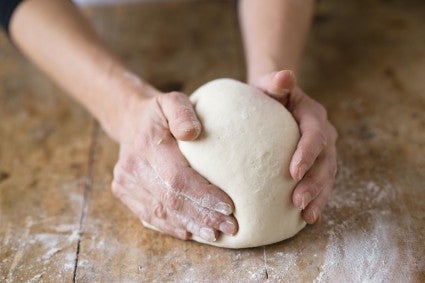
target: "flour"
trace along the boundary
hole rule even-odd
[[[125,256],[120,257],[121,271],[126,282],[138,282],[142,281],[157,282],[171,281],[176,282],[211,282],[211,277],[217,282],[263,282],[268,278],[270,282],[415,282],[415,275],[425,268],[425,264],[420,255],[413,248],[418,246],[414,231],[415,224],[410,216],[407,208],[398,197],[405,189],[378,177],[374,179],[360,179],[345,164],[339,164],[340,169],[333,194],[325,209],[321,223],[307,228],[293,239],[274,245],[252,249],[230,250],[196,246],[196,243],[182,243],[164,250],[154,247],[150,250],[142,250],[136,242],[122,241],[112,234],[99,234],[105,222],[98,219],[92,219],[91,225],[86,227],[84,253],[91,255],[95,250],[102,251],[104,258],[113,258],[125,252]],[[24,267],[28,275],[27,282],[51,281],[56,282],[73,272],[76,257],[75,248],[80,235],[74,219],[65,219],[58,217],[50,217],[39,222],[28,217],[25,227],[17,228],[10,224],[2,242],[14,247],[15,253],[1,260],[0,266],[13,266],[6,279],[0,276],[0,280],[13,278],[21,267],[22,259],[35,253],[39,256]],[[93,257],[85,257],[80,254],[78,265],[80,274],[100,273],[104,267]],[[39,227],[49,227],[41,233],[37,233]],[[225,266],[222,270],[216,266],[218,262]],[[155,275],[148,270],[162,270]],[[49,269],[61,271],[54,275]]]
[[[40,278],[41,279],[43,274],[38,274],[36,275],[29,280],[28,279],[27,283],[40,282]]]
[[[68,222],[76,219],[66,219],[58,217],[53,217],[45,218],[39,221],[28,216],[25,227],[11,227],[11,235],[7,235],[7,241],[9,245],[14,252],[4,258],[0,263],[0,268],[9,267],[9,271],[5,279],[0,276],[0,281],[13,282],[17,279],[21,280],[24,275],[28,278],[23,282],[40,282],[44,281],[53,282],[58,282],[66,276],[72,273],[75,265],[75,253],[76,243],[79,237],[79,233],[75,224],[71,224]],[[40,227],[45,227],[42,233],[37,233]],[[31,257],[31,261],[23,260]],[[26,272],[21,272],[24,267]],[[25,261],[25,266],[22,265]]]
[[[73,251],[71,251],[67,253],[64,258],[65,260],[63,267],[64,272],[69,272],[74,270],[75,266],[76,253]]]
[[[356,215],[340,224],[333,227],[329,234],[329,238],[321,271],[313,282],[342,282],[346,281],[357,282],[387,282],[396,279],[394,276],[405,277],[399,273],[394,274],[394,270],[405,271],[399,260],[400,252],[397,248],[397,239],[392,233],[398,229],[396,225],[391,219],[391,214],[384,214],[374,210],[369,210],[363,216],[363,218],[371,218],[372,231],[357,231],[351,228],[356,220],[355,219],[362,216]],[[402,281],[410,279],[408,278],[397,278]]]
[[[46,261],[47,260],[48,260],[54,255],[63,249],[59,248],[53,247],[54,248],[50,248],[42,257],[42,259]]]
[[[340,170],[333,195],[326,206],[321,223],[310,227],[288,242],[259,248],[230,251],[224,250],[209,253],[209,249],[202,250],[196,249],[197,253],[204,254],[201,258],[194,258],[190,250],[186,253],[192,255],[188,259],[181,253],[182,248],[178,247],[147,257],[142,267],[149,268],[149,261],[155,262],[155,268],[163,271],[155,277],[140,277],[152,282],[160,282],[170,280],[177,282],[210,282],[212,277],[216,282],[262,282],[268,279],[271,282],[413,282],[414,277],[424,266],[424,262],[417,262],[419,257],[413,256],[412,243],[416,240],[408,228],[414,225],[407,215],[407,207],[395,212],[394,207],[403,207],[397,196],[404,190],[385,180],[373,179],[360,179],[343,164],[339,164]],[[226,266],[223,270],[217,270],[217,261]]]
[[[328,228],[328,240],[319,273],[313,282],[386,282],[390,281],[405,282],[412,280],[411,276],[415,270],[412,270],[413,262],[411,256],[412,251],[408,245],[399,245],[400,241],[411,241],[409,233],[403,234],[401,227],[400,215],[393,211],[391,204],[397,201],[396,196],[401,189],[385,181],[381,184],[372,180],[356,180],[347,167],[341,166],[340,173],[334,195],[329,202],[328,207],[330,211],[347,210],[347,217],[338,222],[330,214],[325,212],[324,219]]]

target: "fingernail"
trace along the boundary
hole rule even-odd
[[[297,181],[300,181],[303,177],[306,171],[306,165],[303,164],[299,166],[298,171],[297,177]]]
[[[289,76],[293,77],[291,78],[294,79],[295,79],[295,75],[293,71],[292,70],[288,70]]]
[[[232,208],[229,204],[222,202],[220,202],[216,204],[213,209],[216,211],[226,215],[230,215],[232,212]]]
[[[304,210],[305,208],[311,200],[312,198],[310,193],[308,192],[307,192],[302,195],[301,209]]]
[[[213,242],[216,241],[216,238],[213,230],[208,228],[202,228],[201,227],[199,236],[203,239],[207,241]]]
[[[184,132],[188,132],[194,130],[192,129],[196,129],[200,127],[199,125],[195,125],[195,123],[194,122],[186,121],[180,124],[180,129],[184,131]]]
[[[193,128],[199,131],[201,129],[201,125],[199,121],[195,119],[193,121],[192,119]]]
[[[232,235],[236,232],[236,228],[233,222],[227,220],[224,222],[220,223],[219,228],[219,230],[226,234],[231,235]]]

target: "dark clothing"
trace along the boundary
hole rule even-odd
[[[9,34],[9,24],[14,11],[22,0],[0,0],[0,23],[7,33]]]

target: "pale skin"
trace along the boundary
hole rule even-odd
[[[91,113],[109,136],[119,144],[120,150],[112,184],[112,192],[140,219],[155,226],[165,233],[181,239],[188,239],[194,234],[208,241],[214,241],[223,233],[231,235],[237,233],[238,225],[232,214],[234,209],[233,201],[219,188],[211,184],[190,167],[178,149],[176,140],[195,140],[203,129],[186,95],[179,92],[163,93],[130,71],[120,59],[101,40],[75,6],[66,0],[27,0],[19,5],[12,18],[10,31],[12,40],[27,57]],[[299,181],[293,193],[293,204],[300,209],[306,222],[311,224],[317,221],[333,187],[336,171],[336,131],[327,118],[325,109],[301,90],[295,79],[304,41],[310,25],[314,3],[310,0],[268,0],[266,6],[265,1],[241,0],[239,4],[239,15],[246,54],[247,68],[247,82],[273,97],[289,109],[299,124],[301,137],[290,164],[290,172],[293,178]]]

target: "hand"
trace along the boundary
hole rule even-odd
[[[331,193],[337,172],[336,147],[337,132],[327,117],[327,113],[324,107],[304,93],[296,84],[294,74],[290,71],[285,70],[268,74],[259,79],[254,85],[258,88],[279,101],[292,113],[300,128],[301,136],[290,164],[290,171],[291,175],[295,180],[299,181],[294,190],[292,198],[295,206],[303,211],[302,214],[305,221],[310,224],[315,223],[320,218],[321,212],[327,201]]]
[[[237,220],[231,215],[234,209],[232,201],[222,190],[211,184],[190,167],[177,146],[176,139],[183,140],[195,140],[201,132],[201,125],[196,116],[191,103],[185,95],[178,92],[162,93],[151,88],[148,94],[133,99],[121,121],[121,128],[119,136],[120,150],[119,159],[114,169],[114,178],[112,184],[112,192],[142,220],[154,226],[163,232],[181,239],[189,239],[192,234],[200,237],[208,241],[215,241],[221,232],[228,234],[235,234],[237,230]]]

